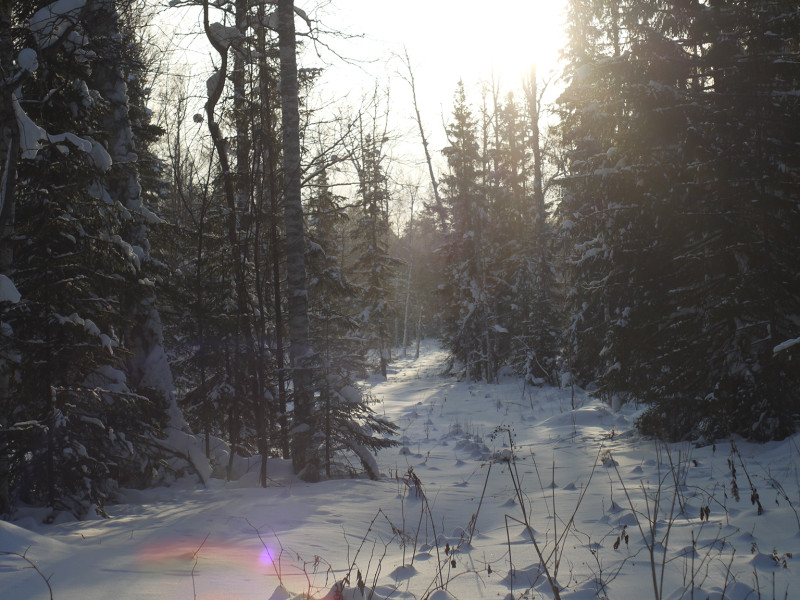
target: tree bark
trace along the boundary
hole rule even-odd
[[[237,449],[241,427],[239,421],[241,416],[240,399],[244,396],[246,373],[253,370],[251,361],[253,346],[252,330],[248,320],[250,314],[244,264],[244,252],[239,236],[238,226],[237,185],[231,167],[226,140],[216,119],[215,111],[222,94],[228,74],[228,48],[211,31],[209,16],[209,4],[207,0],[203,4],[204,29],[209,41],[220,56],[220,66],[208,85],[208,99],[205,106],[208,127],[219,162],[222,174],[224,195],[227,207],[227,226],[233,269],[236,306],[236,315],[234,335],[234,355],[242,359],[245,365],[244,376],[239,365],[229,367],[228,371],[234,383],[234,393],[229,409],[229,431],[231,450],[226,476],[231,479],[234,455]],[[248,356],[243,355],[242,344],[247,348]]]
[[[537,75],[535,65],[531,70],[527,81],[523,87],[526,97],[531,129],[530,145],[532,150],[534,162],[534,200],[535,222],[535,235],[539,240],[545,225],[546,213],[543,186],[543,165],[539,124],[541,113],[541,101],[539,95]]]
[[[14,225],[14,201],[19,140],[19,132],[12,102],[13,86],[0,84],[0,274],[11,277],[13,265],[13,253],[12,240]],[[11,35],[11,2],[1,2],[0,7],[0,74],[8,74],[12,73],[13,47]],[[10,464],[6,448],[7,439],[6,434],[0,442],[0,515],[7,514],[10,510],[9,474]],[[5,360],[0,357],[0,430],[4,430],[9,424],[8,417],[10,409],[10,377],[5,367]],[[9,342],[5,333],[0,333],[0,350],[4,352]]]
[[[279,186],[278,182],[280,149],[278,147],[275,108],[272,104],[275,80],[267,61],[268,48],[265,28],[261,27],[258,31],[257,46],[258,58],[258,75],[261,99],[260,106],[261,114],[260,125],[262,129],[260,137],[262,196],[267,196],[269,204],[269,256],[264,266],[266,271],[265,280],[269,281],[273,308],[274,328],[274,347],[273,354],[275,359],[277,386],[277,406],[273,405],[273,411],[277,413],[277,421],[279,428],[279,444],[283,459],[290,459],[287,408],[287,400],[284,355],[285,357],[284,338],[283,297],[281,286],[281,265],[282,257],[278,220],[280,211],[279,202]],[[259,23],[266,22],[266,7],[262,4],[258,7]]]
[[[406,285],[406,293],[404,313],[402,352],[403,358],[407,358],[408,330],[409,312],[410,306],[411,290],[411,286],[413,270],[413,258],[414,254],[413,237],[413,222],[414,213],[415,193],[412,193],[410,210],[409,231],[409,236],[410,240],[409,247],[409,260]]]
[[[296,38],[293,0],[278,0],[277,5],[280,69],[280,87],[283,133],[284,214],[286,237],[286,254],[288,293],[288,321],[290,336],[289,354],[294,388],[294,422],[292,444],[292,459],[295,472],[310,480],[317,477],[316,468],[313,464],[311,449],[313,397],[312,384],[312,350],[310,346],[305,264],[305,246],[303,212],[301,201],[301,164],[298,83],[296,55]]]

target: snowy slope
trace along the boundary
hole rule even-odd
[[[378,456],[384,480],[347,480],[308,484],[295,480],[283,460],[270,462],[271,488],[257,489],[255,473],[228,484],[215,480],[206,488],[193,483],[141,492],[127,491],[123,503],[109,508],[113,518],[40,525],[41,513],[21,511],[15,523],[0,523],[0,551],[15,553],[0,556],[0,599],[49,598],[47,585],[20,555],[24,554],[49,579],[54,598],[84,600],[164,598],[233,599],[320,597],[362,598],[381,598],[457,598],[554,597],[548,575],[563,598],[728,598],[732,600],[800,597],[800,577],[794,553],[800,550],[798,437],[765,445],[725,441],[713,447],[695,448],[687,444],[665,446],[639,437],[633,430],[636,409],[625,407],[618,413],[578,391],[525,387],[514,377],[494,385],[462,383],[439,375],[445,354],[431,344],[418,360],[396,360],[387,381],[369,381],[373,394],[383,402],[377,409],[401,426],[402,444]]]

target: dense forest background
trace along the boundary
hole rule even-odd
[[[371,452],[390,443],[395,426],[378,416],[356,382],[374,372],[386,376],[394,353],[414,353],[422,336],[440,337],[450,352],[450,375],[489,382],[514,373],[530,385],[583,386],[612,404],[633,401],[648,405],[638,425],[646,435],[708,443],[734,433],[758,440],[781,438],[794,431],[800,400],[800,35],[800,8],[794,0],[570,0],[559,98],[547,105],[535,70],[512,89],[490,80],[475,99],[459,84],[445,126],[446,148],[432,148],[416,103],[422,175],[413,186],[396,176],[388,97],[377,91],[357,108],[320,103],[320,69],[303,67],[303,46],[326,41],[317,21],[290,0],[177,1],[170,4],[197,8],[212,52],[213,74],[205,83],[167,76],[153,20],[161,8],[143,0],[0,1],[0,309],[2,316],[0,395],[0,515],[25,502],[81,514],[112,499],[117,486],[147,486],[193,470],[200,477],[237,477],[236,456],[261,456],[263,486],[268,456],[288,457],[306,480],[360,473],[378,477]],[[404,84],[415,84],[409,59]]]

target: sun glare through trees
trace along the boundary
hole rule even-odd
[[[777,598],[800,588],[800,569],[795,564],[800,433],[800,3],[792,0],[5,0],[0,1],[0,549],[0,595],[102,598],[185,597],[362,598],[417,600],[556,598]]]
[[[479,80],[486,77],[490,69],[508,86],[514,87],[534,64],[542,75],[555,68],[559,52],[567,42],[563,26],[564,3],[560,1],[499,0],[490,4],[476,0],[469,0],[464,2],[453,3],[453,35],[459,39],[459,48],[472,65],[472,69],[463,73],[464,78]]]

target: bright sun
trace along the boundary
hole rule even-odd
[[[498,0],[488,3],[484,0],[462,0],[457,14],[454,18],[460,48],[458,58],[463,75],[468,78],[487,77],[492,70],[507,85],[514,85],[535,63],[541,76],[555,67],[559,52],[565,41],[563,30],[563,0]]]

